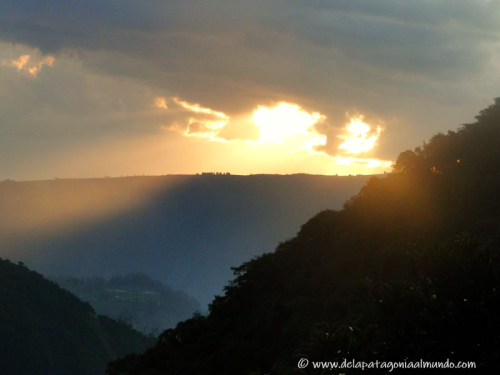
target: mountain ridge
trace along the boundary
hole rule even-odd
[[[266,175],[239,176],[235,175],[174,175],[176,176],[111,178],[80,180],[65,179],[30,182],[0,182],[0,205],[4,214],[0,218],[0,238],[3,244],[0,255],[15,260],[20,260],[47,276],[104,277],[133,272],[145,273],[178,290],[183,290],[205,304],[222,291],[222,287],[231,277],[230,268],[265,251],[271,251],[279,241],[293,236],[305,220],[322,209],[338,208],[368,180],[370,176]]]
[[[14,264],[8,260],[0,259],[0,365],[4,373],[19,374],[97,375],[104,373],[107,362],[113,359],[135,351],[142,351],[156,341],[141,334],[122,322],[116,321],[105,316],[97,315],[90,305],[81,301],[77,297],[48,280],[38,273],[30,270],[24,264]]]
[[[140,355],[131,355],[110,363],[107,375],[178,375],[213,374],[280,375],[328,373],[334,368],[315,369],[311,363],[334,363],[353,362],[371,364],[373,373],[392,373],[388,365],[447,363],[451,368],[467,364],[485,373],[492,373],[500,360],[500,204],[498,197],[500,185],[500,97],[494,104],[479,113],[474,123],[462,125],[457,131],[436,134],[424,145],[400,154],[390,175],[382,179],[374,177],[339,210],[324,210],[305,222],[296,236],[279,244],[274,251],[264,254],[233,268],[235,278],[226,285],[224,294],[213,299],[207,316],[195,316],[162,333],[154,347]],[[425,368],[428,374],[441,374],[443,369]],[[348,373],[361,374],[365,369],[351,368]],[[385,367],[372,367],[383,362]]]

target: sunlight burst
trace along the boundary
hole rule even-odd
[[[325,117],[318,113],[309,113],[303,110],[297,105],[281,102],[276,106],[271,108],[260,106],[253,112],[253,121],[260,131],[260,142],[265,142],[282,143],[283,139],[298,134],[309,134],[313,131],[310,127]]]
[[[350,123],[346,127],[347,134],[339,136],[340,138],[346,140],[341,144],[340,144],[338,148],[352,154],[357,154],[369,151],[373,148],[382,130],[381,126],[377,126],[375,134],[370,135],[370,131],[371,129],[369,125],[363,122],[363,116],[351,118]]]

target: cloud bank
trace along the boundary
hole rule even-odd
[[[451,0],[319,1],[182,1],[72,1],[68,0],[26,1],[4,1],[0,5],[0,84],[0,124],[3,164],[9,171],[29,171],[28,165],[35,156],[62,154],[68,146],[105,150],[96,143],[116,142],[135,137],[163,136],[173,142],[179,134],[193,139],[228,141],[261,139],[260,129],[250,120],[257,108],[272,108],[281,102],[299,106],[306,113],[325,116],[313,125],[310,132],[317,135],[304,148],[326,155],[348,157],[347,148],[340,148],[349,120],[344,113],[361,113],[371,129],[357,141],[367,143],[376,137],[373,147],[362,157],[367,159],[394,160],[401,148],[411,148],[438,131],[443,131],[468,121],[498,95],[500,73],[500,2],[476,0],[462,1]],[[197,111],[181,103],[197,105],[212,112]],[[165,98],[165,108],[154,104],[156,98]],[[11,146],[13,142],[28,154],[22,155]],[[209,147],[193,143],[191,147]]]

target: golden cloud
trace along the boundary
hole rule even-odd
[[[47,56],[43,59],[37,62],[33,62],[32,56],[25,54],[27,55],[22,55],[17,59],[9,62],[3,61],[2,65],[7,66],[15,67],[18,72],[26,72],[35,78],[44,65],[52,66],[55,60],[54,56]]]
[[[311,155],[323,155],[333,160],[334,165],[373,168],[389,167],[393,162],[370,158],[362,158],[350,156],[369,152],[374,148],[383,130],[381,125],[373,127],[367,124],[362,115],[351,117],[340,133],[323,133],[322,129],[329,126],[323,122],[327,117],[318,112],[308,112],[295,103],[279,102],[273,106],[258,106],[253,112],[250,119],[254,126],[258,128],[259,137],[256,141],[246,140],[247,144],[277,144],[281,145],[278,152],[290,152],[305,151]],[[228,140],[220,136],[221,130],[229,124],[231,119],[225,113],[182,100],[177,97],[157,97],[154,101],[154,107],[166,114],[166,124],[161,127],[170,131],[176,131],[188,137],[202,137],[212,141],[228,142]],[[337,150],[335,154],[327,152],[326,147],[329,137],[337,138]]]
[[[338,148],[343,151],[350,154],[360,154],[372,150],[382,131],[382,126],[377,126],[373,132],[370,125],[366,124],[363,120],[363,116],[359,115],[350,119],[350,123],[346,125],[344,134],[339,136],[339,138],[344,140],[344,142],[340,144]]]
[[[167,98],[163,97],[156,97],[154,107],[167,111],[168,117],[168,123],[162,126],[165,130],[176,131],[188,137],[202,137],[214,141],[228,141],[218,136],[223,127],[229,122],[229,116],[221,112],[208,108],[203,107],[198,104],[184,101],[176,97]]]

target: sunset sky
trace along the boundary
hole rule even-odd
[[[476,114],[500,95],[500,1],[472,0],[329,0],[287,1],[233,0],[229,1],[103,0],[48,0],[38,1],[0,1],[0,179],[20,180],[138,175],[187,174],[215,171],[248,174],[262,173],[371,174],[392,170],[390,166],[401,151],[415,148],[431,136],[473,121]]]

